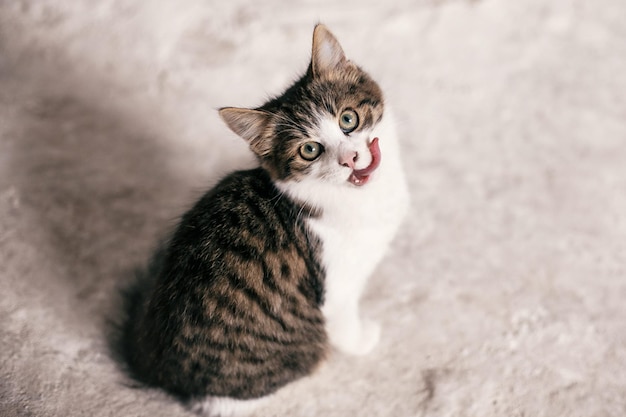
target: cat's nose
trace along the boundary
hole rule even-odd
[[[347,151],[340,155],[339,159],[339,163],[343,166],[349,167],[353,170],[355,168],[355,164],[358,159],[358,153],[355,151]]]

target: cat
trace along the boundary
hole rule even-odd
[[[126,360],[132,374],[147,385],[158,386],[189,401],[196,410],[210,416],[244,415],[262,400],[286,384],[311,373],[324,361],[331,345],[344,352],[360,355],[370,352],[380,340],[380,325],[360,318],[358,303],[367,279],[385,253],[408,209],[408,191],[401,165],[398,140],[380,88],[367,73],[347,59],[336,37],[321,23],[314,28],[311,62],[305,74],[281,95],[254,109],[224,107],[218,112],[229,128],[248,142],[259,163],[258,168],[229,174],[207,193],[182,218],[175,232],[154,256],[147,274],[150,284],[134,292],[123,337]]]

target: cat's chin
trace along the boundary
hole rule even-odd
[[[353,172],[348,179],[348,182],[354,185],[359,187],[364,185],[368,182],[370,177],[369,175],[365,176],[358,176]]]

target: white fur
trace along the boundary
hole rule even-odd
[[[409,195],[401,164],[397,136],[388,110],[385,117],[373,130],[346,137],[333,119],[320,120],[319,138],[310,138],[323,144],[326,151],[313,167],[310,177],[300,182],[286,181],[277,183],[280,190],[295,199],[322,209],[324,214],[319,218],[307,220],[310,230],[321,239],[323,245],[322,262],[326,272],[324,313],[331,342],[342,351],[353,354],[365,354],[372,350],[379,340],[380,327],[372,321],[360,319],[358,302],[368,278],[385,253],[408,209]],[[379,137],[381,160],[379,168],[372,174],[368,183],[359,187],[347,182],[352,169],[339,165],[338,158],[342,151],[349,149],[357,151],[360,155],[355,167],[360,170],[370,164],[372,157],[366,145],[375,137]]]
[[[209,396],[202,400],[194,402],[191,407],[194,412],[200,415],[208,417],[241,417],[250,415],[259,405],[266,401],[268,397],[263,397],[258,399],[246,400],[241,400],[225,397],[211,397]]]

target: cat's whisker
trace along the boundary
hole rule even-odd
[[[279,190],[278,194],[269,201],[274,201],[273,208],[277,208],[276,207],[284,195],[285,194],[284,192]]]
[[[264,110],[259,110],[262,112],[269,115],[275,119],[277,126],[282,126],[292,128],[296,131],[300,132],[300,124],[295,120],[284,114],[276,114],[268,112]]]
[[[301,217],[306,203],[307,204],[308,203],[306,201],[301,207],[296,217],[299,223],[301,221]]]

